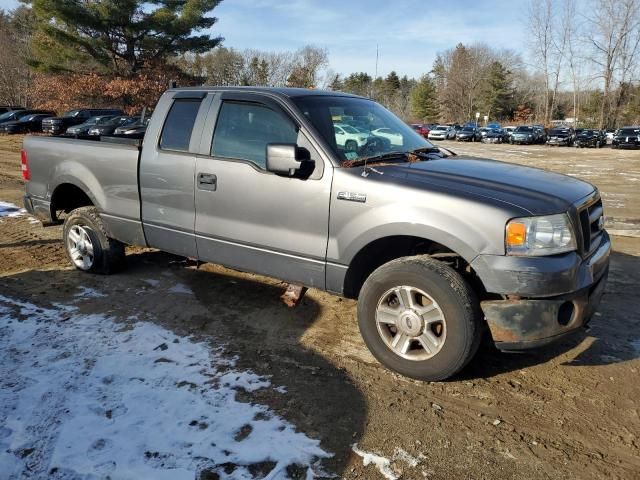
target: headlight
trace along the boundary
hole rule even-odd
[[[507,255],[534,256],[541,256],[558,254],[576,250],[577,246],[574,232],[567,214],[558,214],[556,215],[518,218],[510,220],[506,226],[505,244]]]

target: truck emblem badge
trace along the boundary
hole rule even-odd
[[[366,202],[366,194],[357,193],[349,192],[338,192],[337,197],[337,199],[342,200],[364,203]]]
[[[598,222],[597,226],[599,231],[602,231],[604,228],[605,224],[605,220],[604,216],[600,216],[598,220]]]

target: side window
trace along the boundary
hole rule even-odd
[[[296,125],[282,114],[262,105],[251,103],[224,102],[219,113],[212,145],[212,155],[249,161],[264,169],[266,164],[266,145],[272,143],[296,143],[298,134]]]
[[[161,136],[159,145],[161,149],[181,151],[188,152],[192,131],[199,108],[201,103],[201,99],[176,99],[169,111],[165,120]]]

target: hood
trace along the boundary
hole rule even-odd
[[[44,118],[43,122],[52,122],[50,123],[63,122],[65,119],[63,117],[49,117],[45,119]]]
[[[596,188],[592,185],[576,178],[539,169],[491,160],[462,158],[457,157],[413,163],[393,164],[382,167],[384,174],[425,189],[430,185],[449,191],[453,191],[492,199],[498,202],[515,206],[533,215],[555,214],[567,211],[574,203],[592,193]]]

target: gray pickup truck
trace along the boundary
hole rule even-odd
[[[497,161],[458,157],[431,144],[379,104],[358,96],[302,89],[234,88],[171,88],[159,100],[142,143],[104,137],[99,141],[36,137],[26,137],[21,161],[26,184],[25,207],[47,224],[63,223],[64,243],[70,260],[80,271],[112,273],[124,263],[124,244],[145,246],[358,299],[357,317],[363,338],[375,357],[387,367],[412,378],[439,381],[456,373],[472,359],[487,328],[499,350],[510,351],[540,346],[577,330],[590,319],[601,298],[606,282],[611,248],[598,191],[589,183],[567,176]]]

